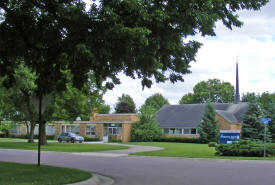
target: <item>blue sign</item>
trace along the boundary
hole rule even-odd
[[[271,118],[260,118],[260,121],[264,124],[268,124],[271,120]]]
[[[240,130],[220,130],[220,144],[229,144],[236,141],[240,139]]]

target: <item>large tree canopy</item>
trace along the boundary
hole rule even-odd
[[[151,107],[157,111],[163,106],[165,105],[169,105],[169,103],[167,99],[161,94],[159,93],[157,93],[152,95],[146,99],[144,105],[142,107],[146,106],[150,106]]]
[[[185,104],[204,103],[208,102],[217,103],[224,103],[233,102],[234,98],[234,87],[228,82],[222,82],[218,79],[210,79],[207,81],[202,81],[196,84],[194,88],[193,89],[194,93],[187,93],[189,94],[183,96],[179,102],[181,104]]]
[[[215,36],[215,23],[221,20],[226,27],[230,29],[234,26],[240,27],[242,24],[238,19],[237,11],[245,9],[250,10],[258,10],[268,2],[268,0],[236,0],[232,1],[220,0],[190,0],[186,1],[172,0],[100,0],[97,6],[94,2],[88,11],[83,1],[79,0],[30,0],[26,1],[18,0],[0,0],[0,75],[7,75],[6,86],[13,82],[14,70],[18,64],[16,59],[23,58],[26,63],[37,75],[36,83],[38,86],[37,95],[46,94],[54,89],[61,90],[65,89],[66,76],[63,71],[69,69],[73,77],[74,86],[81,87],[88,78],[88,73],[91,69],[95,75],[98,84],[107,79],[112,79],[107,84],[110,88],[119,81],[116,74],[122,71],[128,76],[142,79],[142,85],[150,87],[154,78],[158,83],[169,79],[172,82],[183,81],[183,74],[189,73],[189,63],[195,60],[195,55],[202,44],[189,38],[196,34]]]

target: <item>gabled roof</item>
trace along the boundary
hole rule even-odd
[[[159,124],[160,127],[197,127],[202,120],[202,117],[204,113],[205,107],[206,104],[184,104],[180,105],[166,105],[164,106],[158,111],[157,116],[157,120]],[[242,121],[242,116],[248,108],[248,104],[246,103],[233,104],[231,103],[215,103],[217,104],[213,104],[217,114],[218,114],[228,121],[230,123],[241,123]]]

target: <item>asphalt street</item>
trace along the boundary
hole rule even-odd
[[[77,168],[93,172],[110,177],[115,180],[115,185],[271,185],[275,184],[275,162],[267,161],[253,161],[231,160],[203,159],[166,158],[162,157],[136,157],[132,156],[114,157],[105,157],[54,152],[42,152],[42,156],[41,158],[42,164],[67,167]],[[10,150],[0,149],[0,161],[7,161],[25,163],[37,163],[37,155],[36,151]]]

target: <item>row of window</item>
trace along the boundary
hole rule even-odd
[[[164,134],[169,135],[198,135],[198,130],[195,128],[164,128],[163,131]]]

